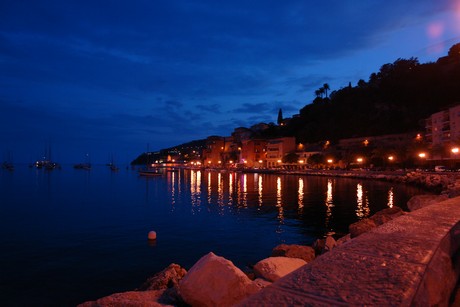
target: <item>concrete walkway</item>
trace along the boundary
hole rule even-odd
[[[395,219],[334,249],[318,258],[311,263],[286,276],[242,302],[241,306],[341,306],[356,305],[379,306],[448,306],[450,297],[455,287],[460,271],[459,265],[460,227],[460,198],[457,197],[413,212]]]

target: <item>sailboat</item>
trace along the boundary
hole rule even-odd
[[[9,153],[8,151],[8,158],[6,159],[5,160],[2,164],[1,168],[7,170],[12,171],[14,170],[14,166],[12,162],[11,155],[10,151]]]
[[[114,163],[113,155],[112,154],[111,161],[111,162],[107,164],[111,170],[112,171],[118,171],[119,169]]]
[[[147,154],[147,164],[145,168],[141,168],[138,172],[140,176],[159,176],[163,175],[159,172],[158,168],[151,167],[150,158],[151,152],[150,154],[149,149],[146,154]]]
[[[37,167],[35,168],[40,169],[44,168],[46,170],[52,170],[58,168],[60,169],[61,168],[59,164],[51,161],[51,148],[49,145],[48,148],[45,149],[45,155],[44,155],[42,160],[37,160],[32,166]]]
[[[89,154],[86,154],[86,162],[82,163],[75,164],[74,167],[75,169],[90,170],[91,170],[91,166],[92,168],[89,158]]]

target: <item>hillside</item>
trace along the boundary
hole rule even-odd
[[[332,92],[329,98],[317,98],[310,104],[301,109],[299,116],[292,119],[283,129],[283,134],[296,136],[299,142],[313,142],[323,140],[337,140],[341,138],[398,133],[424,130],[424,120],[433,113],[456,103],[460,102],[460,43],[451,47],[447,56],[439,59],[436,63],[420,64],[416,58],[404,59],[398,59],[394,63],[383,65],[377,73],[371,74],[368,81],[359,80],[356,86],[351,86]]]

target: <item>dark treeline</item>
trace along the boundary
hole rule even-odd
[[[359,80],[356,86],[350,85],[337,91],[333,91],[328,98],[317,97],[312,103],[307,105],[300,110],[299,116],[292,119],[276,131],[278,135],[295,136],[298,142],[307,143],[325,140],[337,140],[343,138],[390,134],[424,130],[424,120],[432,114],[460,101],[460,43],[451,47],[447,56],[438,59],[436,63],[420,64],[417,58],[399,59],[393,63],[383,65],[377,73],[372,73],[368,81]]]

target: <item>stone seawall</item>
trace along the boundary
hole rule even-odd
[[[401,216],[346,243],[274,283],[241,303],[241,306],[289,306],[296,305],[311,306],[350,305],[373,306],[447,306],[458,279],[460,269],[458,255],[460,244],[460,198],[453,198]]]

